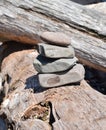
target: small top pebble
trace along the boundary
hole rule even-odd
[[[71,40],[70,37],[65,34],[61,32],[44,32],[41,34],[41,38],[45,41],[50,43],[48,44],[52,44],[60,46],[66,46],[70,45]]]

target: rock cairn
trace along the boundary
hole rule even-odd
[[[84,67],[80,64],[77,63],[78,59],[75,57],[75,53],[74,48],[71,46],[70,42],[70,38],[66,35],[62,33],[58,32],[45,32],[41,34],[41,38],[46,42],[44,43],[39,43],[37,47],[37,50],[39,54],[37,58],[34,61],[34,66],[36,70],[37,70],[39,74],[38,75],[39,82],[41,86],[42,87],[47,88],[56,87],[68,84],[76,83],[81,81],[84,77],[85,72]]]

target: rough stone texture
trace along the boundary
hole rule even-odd
[[[41,34],[41,38],[47,42],[49,42],[49,44],[53,44],[61,46],[66,46],[70,45],[71,41],[71,38],[65,34],[60,32],[44,32]]]
[[[74,50],[72,46],[65,47],[61,47],[47,44],[41,43],[39,43],[37,49],[40,55],[41,54],[43,56],[51,58],[72,58],[76,55],[75,54]]]
[[[101,2],[103,3],[99,3],[90,5],[85,6],[91,9],[95,10],[102,13],[106,14],[106,2]]]
[[[77,83],[81,81],[83,79],[84,79],[85,70],[84,69],[82,65],[78,64],[77,63],[74,67],[67,72],[60,73],[56,74],[41,74],[37,75],[39,76],[39,83],[42,87],[46,88],[50,88],[64,85],[73,83]]]
[[[62,59],[56,60],[50,63],[43,61],[46,59],[43,60],[39,58],[39,60],[35,59],[33,64],[34,64],[35,69],[40,73],[54,73],[63,72],[71,68],[75,65],[78,60],[76,57],[75,58],[69,59]]]

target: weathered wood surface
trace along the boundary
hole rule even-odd
[[[10,42],[8,45],[6,42],[7,46],[7,47],[3,53],[6,57],[3,59],[1,67],[3,76],[8,74],[8,76],[12,80],[6,80],[8,88],[9,86],[9,91],[8,95],[4,100],[2,103],[0,111],[0,119],[5,117],[4,123],[4,125],[6,120],[10,123],[14,130],[16,129],[19,130],[31,130],[35,129],[42,130],[71,130],[69,129],[76,130],[87,130],[85,129],[94,130],[105,130],[106,128],[106,96],[98,92],[89,86],[84,80],[78,85],[72,85],[64,86],[56,88],[48,89],[44,89],[40,87],[37,78],[37,71],[34,69],[33,64],[34,59],[36,58],[38,54],[34,49],[28,48],[24,45],[17,43]],[[1,128],[3,128],[3,124],[2,122],[2,127],[0,127]],[[7,128],[2,129],[7,130]],[[1,124],[1,119],[0,122]]]
[[[96,11],[88,9],[85,7],[74,3],[69,0],[57,0],[59,1],[54,0],[48,1],[50,0],[37,0],[29,1],[31,0],[24,1],[24,0],[19,2],[18,0],[6,0],[0,2],[0,34],[1,40],[13,40],[20,41],[26,43],[35,44],[41,41],[39,37],[42,31],[58,31],[63,32],[70,36],[72,39],[71,43],[74,47],[76,51],[76,54],[78,57],[83,63],[104,71],[106,71],[106,44],[105,40],[106,36],[106,15]]]
[[[93,4],[85,6],[91,9],[94,9],[95,10],[103,13],[106,14],[106,2],[102,2],[102,3]]]
[[[19,2],[18,0],[6,0],[0,2],[0,34],[1,40],[14,40],[32,44],[35,44],[41,41],[39,37],[42,31],[58,31],[63,32],[70,36],[72,40],[71,41],[71,42],[75,49],[76,53],[76,54],[83,63],[94,67],[101,70],[106,71],[106,41],[105,43],[106,35],[106,17],[104,14],[96,12],[96,11],[88,9],[87,8],[80,5],[74,3],[69,0],[60,0],[56,1],[52,0],[51,1],[47,0],[35,0],[31,1],[29,0],[25,1],[25,0]]]

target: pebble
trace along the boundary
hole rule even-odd
[[[43,32],[41,35],[41,37],[42,39],[50,44],[52,44],[62,46],[66,46],[70,45],[71,41],[70,37],[65,34],[61,32]]]

